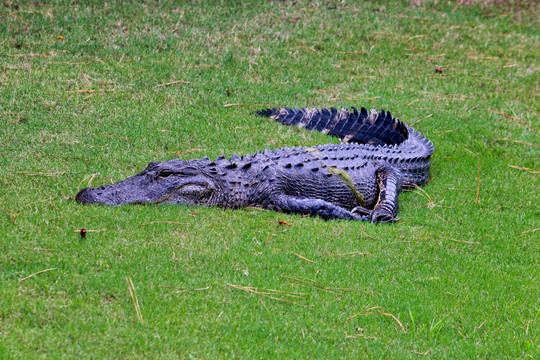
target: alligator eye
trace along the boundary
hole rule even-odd
[[[173,175],[173,172],[169,170],[162,170],[158,175],[157,173],[156,177],[165,178],[170,176]]]

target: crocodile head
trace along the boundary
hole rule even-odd
[[[202,170],[205,166],[197,160],[191,161],[184,161],[176,159],[163,162],[151,162],[146,169],[134,176],[115,184],[96,188],[89,187],[81,190],[76,196],[76,201],[85,204],[94,203],[108,205],[137,204],[152,203],[156,204],[167,203],[194,205],[213,205],[218,195],[218,183]]]

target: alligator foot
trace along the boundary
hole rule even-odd
[[[351,210],[352,213],[366,219],[368,221],[375,223],[382,222],[386,223],[390,223],[397,222],[399,218],[388,212],[383,209],[378,209],[372,210],[359,206]]]
[[[399,170],[389,166],[383,166],[377,170],[377,181],[379,189],[378,200],[373,209],[367,209],[361,206],[355,207],[351,212],[360,216],[367,217],[370,221],[375,223],[382,222],[391,223],[400,220],[397,216],[398,208],[398,195],[401,190],[402,179]]]
[[[280,195],[265,205],[264,208],[289,213],[296,213],[315,216],[319,216],[325,220],[336,219],[366,221],[371,221],[370,217],[360,214],[353,213],[344,208],[320,199],[306,198],[284,195]]]

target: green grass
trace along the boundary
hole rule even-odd
[[[96,2],[91,6],[66,1],[51,5],[23,1],[0,4],[0,339],[0,358],[401,358],[540,358],[540,311],[539,220],[539,54],[538,9],[525,3],[464,6],[426,2],[415,8],[404,2],[361,3],[326,1],[303,2],[205,2],[189,4]],[[432,162],[432,181],[422,190],[401,194],[401,222],[390,226],[351,222],[329,221],[265,211],[165,206],[127,206],[115,208],[78,205],[72,198],[83,186],[114,183],[138,172],[150,161],[250,153],[267,148],[319,144],[335,140],[321,134],[283,127],[251,115],[260,105],[223,106],[227,104],[265,104],[281,106],[362,106],[388,110],[429,137],[437,147]],[[76,229],[98,230],[82,239]],[[134,304],[136,295],[143,321],[139,321]],[[132,298],[126,277],[132,280],[136,293]],[[156,221],[171,221],[190,224],[150,223]],[[441,65],[445,74],[434,72]]]

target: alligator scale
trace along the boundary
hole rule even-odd
[[[402,188],[421,186],[429,180],[430,158],[434,150],[432,143],[418,132],[383,110],[378,113],[374,110],[368,111],[363,107],[359,112],[355,107],[339,111],[335,108],[318,110],[281,108],[261,110],[256,114],[271,118],[285,125],[303,127],[338,137],[343,141],[339,144],[329,144],[310,147],[298,147],[270,150],[240,157],[235,155],[228,159],[222,156],[213,161],[207,158],[185,161],[178,159],[150,163],[145,170],[134,176],[113,185],[83,189],[75,196],[78,202],[86,204],[92,203],[112,205],[154,203],[181,204],[225,207],[229,208],[256,207],[284,212],[319,216],[326,219],[362,220],[376,222],[392,222],[397,220],[398,196]]]

